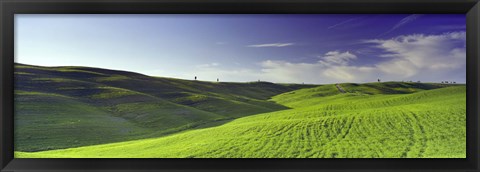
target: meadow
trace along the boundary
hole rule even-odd
[[[237,83],[207,82],[147,76],[129,72],[83,67],[63,67],[53,68],[16,64],[15,117],[15,158],[466,158],[466,86],[461,84],[415,83],[410,82],[352,83],[328,84],[324,85],[278,84],[263,82]]]

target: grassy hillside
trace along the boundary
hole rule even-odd
[[[270,158],[369,158],[377,157],[384,158],[398,158],[402,157],[419,158],[466,158],[466,130],[465,126],[466,118],[466,89],[464,85],[449,85],[410,83],[392,83],[352,84],[339,84],[346,92],[342,93],[333,85],[327,85],[297,90],[273,96],[272,100],[278,103],[291,108],[239,118],[220,126],[191,130],[162,137],[115,143],[32,153],[20,152],[15,153],[16,158],[27,157],[111,157],[119,158],[166,157],[208,157],[223,158],[228,157],[239,158],[243,157]]]
[[[15,64],[15,150],[29,152],[82,146],[156,137],[190,129],[219,125],[237,118],[255,114],[283,110],[288,108],[268,100],[272,96],[301,88],[313,87],[306,85],[283,85],[264,82],[241,83],[207,82],[155,77],[130,72],[84,67],[45,67]]]

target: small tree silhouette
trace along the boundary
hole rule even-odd
[[[195,76],[194,79],[197,80],[197,76]]]

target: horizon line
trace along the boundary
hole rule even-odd
[[[301,82],[303,83],[291,82],[293,83],[285,82],[272,82],[264,80],[240,81],[217,81],[201,80],[189,79],[172,77],[162,76],[158,76],[141,73],[142,72],[131,71],[120,69],[115,69],[99,67],[89,66],[72,66],[68,65],[64,66],[47,66],[28,64],[16,62],[14,62],[14,65],[21,65],[38,67],[49,68],[73,67],[90,68],[107,70],[133,73],[150,77],[159,78],[175,79],[193,81],[205,82],[224,83],[252,83],[259,82],[278,84],[287,84],[308,85],[319,85],[340,84],[358,84],[379,83],[397,82],[402,83],[425,83],[446,84],[467,84],[463,82],[449,83],[440,83],[444,81],[436,82],[421,82],[410,80],[405,80],[401,81],[391,80],[385,81],[375,82],[375,78],[373,82],[342,82],[326,83],[322,84],[316,83]],[[447,82],[451,82],[453,81],[449,81]]]

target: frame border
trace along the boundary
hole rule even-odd
[[[480,40],[480,6],[477,0],[328,0],[245,0],[241,2],[234,0],[81,0],[0,0],[0,51],[1,55],[0,70],[0,132],[0,171],[70,171],[80,170],[103,171],[109,170],[153,171],[209,171],[213,170],[246,171],[368,171],[376,170],[389,171],[479,171],[479,142],[480,121],[478,117],[480,92],[479,82],[480,70],[479,56]],[[333,14],[348,13],[389,13],[394,14],[407,13],[436,14],[445,13],[466,14],[467,28],[467,143],[467,159],[450,159],[446,158],[428,159],[362,159],[241,159],[54,159],[14,159],[13,150],[13,91],[14,87],[13,78],[14,46],[14,14],[159,14],[157,13],[183,14],[306,14],[329,13]]]

